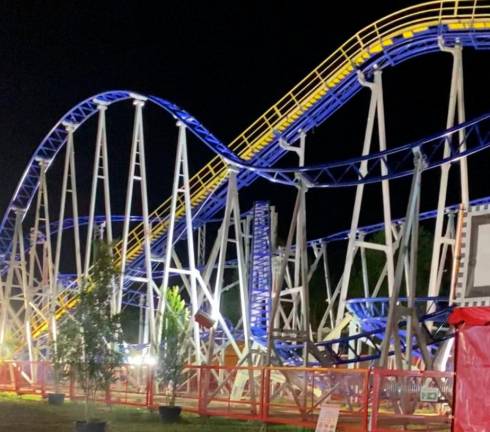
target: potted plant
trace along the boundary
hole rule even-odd
[[[55,364],[68,366],[64,373],[73,374],[84,393],[85,409],[85,420],[75,422],[75,432],[104,432],[106,428],[106,422],[93,418],[94,402],[97,390],[107,390],[114,378],[115,369],[122,363],[122,355],[117,349],[121,342],[120,315],[111,315],[110,304],[112,284],[117,272],[112,259],[111,246],[101,241],[96,241],[94,245],[94,261],[90,277],[83,280],[77,305],[72,314],[68,315],[60,325],[55,354],[56,358]]]
[[[62,405],[64,401],[65,394],[61,390],[60,386],[61,380],[64,375],[64,365],[61,363],[59,361],[56,354],[56,344],[52,342],[50,351],[51,357],[51,361],[53,369],[54,391],[53,393],[47,393],[48,403],[51,405]]]
[[[189,318],[189,312],[184,301],[181,296],[178,287],[173,287],[167,290],[165,315],[164,317],[161,343],[159,349],[159,359],[158,363],[157,376],[160,383],[165,389],[165,393],[167,397],[167,404],[159,407],[159,412],[161,421],[167,423],[175,422],[179,420],[181,411],[181,407],[175,405],[177,387],[182,382],[183,370],[186,359],[186,354],[187,346],[186,341]]]
[[[57,349],[57,345],[56,340],[50,339],[49,350],[49,357],[53,372],[54,392],[49,392],[47,395],[48,403],[51,405],[61,405],[64,403],[64,399],[65,395],[62,391],[60,385],[61,381],[65,374],[64,371],[64,364],[59,361],[60,360],[56,354]]]

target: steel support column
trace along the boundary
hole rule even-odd
[[[445,216],[445,211],[449,174],[451,164],[445,164],[441,166],[441,172],[435,229],[428,289],[428,296],[438,296],[440,289],[440,281],[438,278],[440,264],[445,265],[440,261],[441,251],[441,246],[444,242],[446,238],[442,235]],[[446,124],[446,128],[449,129],[455,125],[455,117],[457,113],[457,121],[462,124],[465,120],[464,88],[463,75],[462,46],[458,43],[453,47],[447,47],[441,38],[439,44],[441,51],[446,52],[451,54],[453,59],[448,109]],[[465,157],[459,160],[460,168],[460,182],[461,200],[465,209],[468,208],[469,198],[468,182],[467,161]],[[462,129],[458,135],[460,148],[464,151],[466,145],[464,139],[465,133]],[[451,150],[449,139],[452,139],[452,135],[445,143],[443,157],[449,157]]]
[[[371,94],[363,146],[362,157],[370,153],[375,121],[377,118],[379,147],[380,151],[386,150],[386,140],[384,116],[384,109],[381,70],[375,70],[373,82],[368,82],[360,71],[358,75],[359,82],[370,90]],[[351,273],[355,255],[358,228],[364,189],[364,184],[359,184],[356,189],[353,212],[342,281],[342,285],[336,319],[337,324],[341,322],[343,318],[345,310],[345,303],[347,299]],[[390,294],[393,288],[394,276],[393,246],[391,226],[391,210],[389,186],[388,180],[383,180],[381,185],[382,189],[385,242],[384,248],[387,266],[388,288]],[[360,175],[363,176],[367,173],[367,160],[360,163]],[[385,176],[388,170],[385,162],[381,166],[381,175]]]

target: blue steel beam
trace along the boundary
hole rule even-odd
[[[490,146],[490,112],[477,118],[425,138],[391,149],[343,161],[337,161],[301,167],[279,168],[265,168],[253,165],[244,161],[239,163],[230,162],[240,168],[254,171],[260,176],[272,182],[289,186],[298,187],[298,173],[309,188],[328,188],[351,187],[360,184],[378,183],[384,180],[392,180],[411,175],[415,171],[413,151],[418,148],[424,158],[425,165],[424,170],[433,169],[447,163],[451,163],[486,149]],[[444,148],[447,144],[449,148],[449,155],[444,156]],[[381,175],[381,167],[386,167],[387,175]]]
[[[346,240],[349,238],[350,230],[344,230],[339,232],[315,239],[309,241],[308,243],[309,247],[323,243],[329,243]],[[357,228],[357,232],[367,235],[368,234],[372,234],[384,230],[384,223],[379,223]],[[423,221],[433,219],[435,219],[437,215],[437,210],[431,210],[419,214],[419,221]],[[470,206],[482,206],[490,204],[490,196],[476,199],[470,201]],[[459,204],[447,206],[445,210],[446,213],[453,212],[458,212]],[[392,220],[392,224],[400,226],[405,222],[405,218],[400,218]]]

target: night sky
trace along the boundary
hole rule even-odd
[[[60,2],[32,1],[2,1],[0,9],[0,140],[2,148],[0,159],[0,211],[5,208],[30,156],[43,137],[63,114],[78,102],[101,91],[112,89],[128,89],[169,99],[188,110],[225,143],[229,142],[345,40],[365,25],[412,2],[187,2],[160,2],[160,8],[151,8],[149,2]],[[394,147],[444,129],[452,58],[448,54],[440,53],[411,60],[383,73],[388,147]],[[368,93],[366,89],[318,129],[308,140],[308,161],[320,162],[360,155],[368,104]],[[147,142],[150,154],[151,202],[154,207],[168,196],[175,143],[175,128],[163,113],[152,113],[149,120]],[[327,234],[349,227],[354,189],[335,191],[309,191],[308,196],[309,238]],[[469,49],[464,52],[466,87],[467,119],[490,110],[488,75],[490,52],[473,52]],[[256,199],[269,199],[280,209],[282,233],[287,227],[293,191],[260,182],[243,193],[242,199],[244,210]],[[471,198],[488,195],[488,158],[481,157],[471,172]],[[382,221],[377,186],[367,187],[368,204],[361,220],[365,224]],[[393,217],[403,216],[409,181],[399,181],[393,185]],[[422,209],[435,208],[434,184],[436,172],[424,177]],[[117,154],[128,150],[130,123],[128,127],[110,125],[113,141],[120,141]],[[202,145],[196,144],[192,149],[191,167],[194,172],[212,156]],[[122,162],[114,161],[114,177],[121,184],[119,200],[123,202],[127,169]],[[458,202],[458,195],[453,193],[447,201]],[[126,113],[118,119],[130,119]]]

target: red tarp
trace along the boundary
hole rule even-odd
[[[463,323],[470,325],[485,325],[490,324],[490,307],[458,307],[460,308],[455,308],[449,316],[448,321],[451,324],[457,326]]]
[[[449,318],[450,323],[457,326],[456,341],[456,381],[454,403],[454,415],[453,432],[490,432],[490,324],[490,307],[466,307],[454,309]]]

